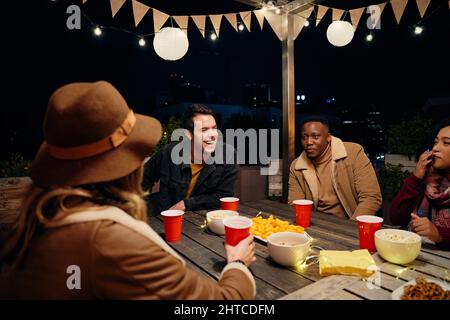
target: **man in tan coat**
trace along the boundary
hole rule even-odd
[[[306,199],[314,201],[314,209],[319,212],[332,214],[338,217],[355,219],[358,215],[375,215],[380,208],[382,199],[379,186],[375,172],[361,145],[355,143],[345,142],[331,135],[326,119],[318,117],[307,120],[303,125],[301,131],[301,143],[304,150],[301,155],[292,162],[290,170],[288,203],[298,199]]]

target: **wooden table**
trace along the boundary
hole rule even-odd
[[[262,242],[256,241],[256,251],[257,261],[250,267],[255,277],[257,288],[256,299],[337,299],[354,300],[369,299],[391,299],[391,292],[407,282],[419,276],[444,280],[450,282],[450,252],[441,250],[429,245],[424,245],[418,258],[407,266],[395,265],[385,261],[375,253],[373,256],[380,270],[373,278],[379,280],[380,285],[379,289],[370,289],[371,284],[359,277],[353,276],[338,276],[320,277],[317,263],[304,268],[286,268],[278,265],[270,259],[266,245]],[[185,258],[188,266],[206,276],[217,280],[225,263],[225,251],[223,247],[224,238],[213,234],[204,228],[206,211],[187,212],[184,216],[182,241],[170,245]],[[318,246],[324,249],[335,250],[354,250],[359,248],[357,225],[355,221],[337,218],[329,215],[314,213],[311,222],[311,226],[306,230],[313,239],[313,246]],[[239,213],[244,216],[253,217],[261,211],[265,216],[272,215],[294,223],[295,218],[292,208],[288,205],[268,200],[248,202],[239,205]],[[163,236],[163,225],[160,217],[150,217],[149,222],[154,229]],[[313,248],[311,254],[317,254],[319,249]]]

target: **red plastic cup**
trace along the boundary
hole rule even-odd
[[[366,249],[372,252],[376,251],[374,236],[375,232],[381,229],[382,225],[383,219],[379,217],[370,215],[363,215],[356,218],[358,222],[359,235],[360,245],[360,249]]]
[[[220,198],[221,208],[221,209],[226,210],[238,211],[238,208],[239,198],[233,197],[223,197],[225,198]]]
[[[252,220],[248,218],[240,216],[234,216],[232,217],[228,217],[223,220],[223,223],[225,227],[225,240],[229,245],[234,246],[238,244],[242,240],[249,236],[250,233],[249,230],[252,224]]]
[[[184,211],[180,210],[167,210],[160,213],[163,217],[163,221],[166,241],[171,242],[176,242],[181,240],[182,223]]]
[[[303,200],[295,200],[293,201],[293,205],[295,209],[296,217],[296,224],[305,228],[309,227],[310,226],[310,222],[313,204],[313,201],[309,200],[301,199]]]

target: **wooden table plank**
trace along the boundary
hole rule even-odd
[[[362,300],[364,299],[360,297],[347,291],[345,289],[343,290],[338,291],[323,300]]]
[[[169,245],[181,255],[192,262],[196,265],[199,266],[212,277],[217,280],[225,264],[224,258],[216,253],[201,245],[189,237],[190,236],[183,235],[182,241],[174,243],[169,243]],[[255,278],[257,289],[256,299],[271,300],[276,299],[286,294],[286,293],[263,281],[257,278]],[[149,221],[152,228],[158,233],[163,234],[164,231],[162,221],[154,218]]]
[[[355,282],[360,281],[359,278],[352,276],[344,276],[337,275],[324,278],[306,287],[289,294],[281,298],[280,300],[321,300],[333,297],[333,295],[349,286]]]
[[[312,281],[293,272],[272,262],[267,253],[267,248],[260,246],[259,249],[257,261],[250,267],[255,276],[260,278],[262,280],[268,282],[286,293],[291,292],[308,285],[312,283]],[[186,223],[183,223],[183,234],[187,235],[204,246],[225,258],[225,251],[222,243],[224,239],[216,235],[206,232],[196,224],[191,222],[190,220],[195,218],[195,213],[185,213],[185,218]]]

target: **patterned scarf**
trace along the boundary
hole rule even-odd
[[[425,177],[424,181],[426,185],[425,195],[417,211],[417,215],[424,217],[424,216],[429,217],[436,226],[444,228],[450,228],[450,181],[445,177],[436,172],[431,171],[430,174]]]

